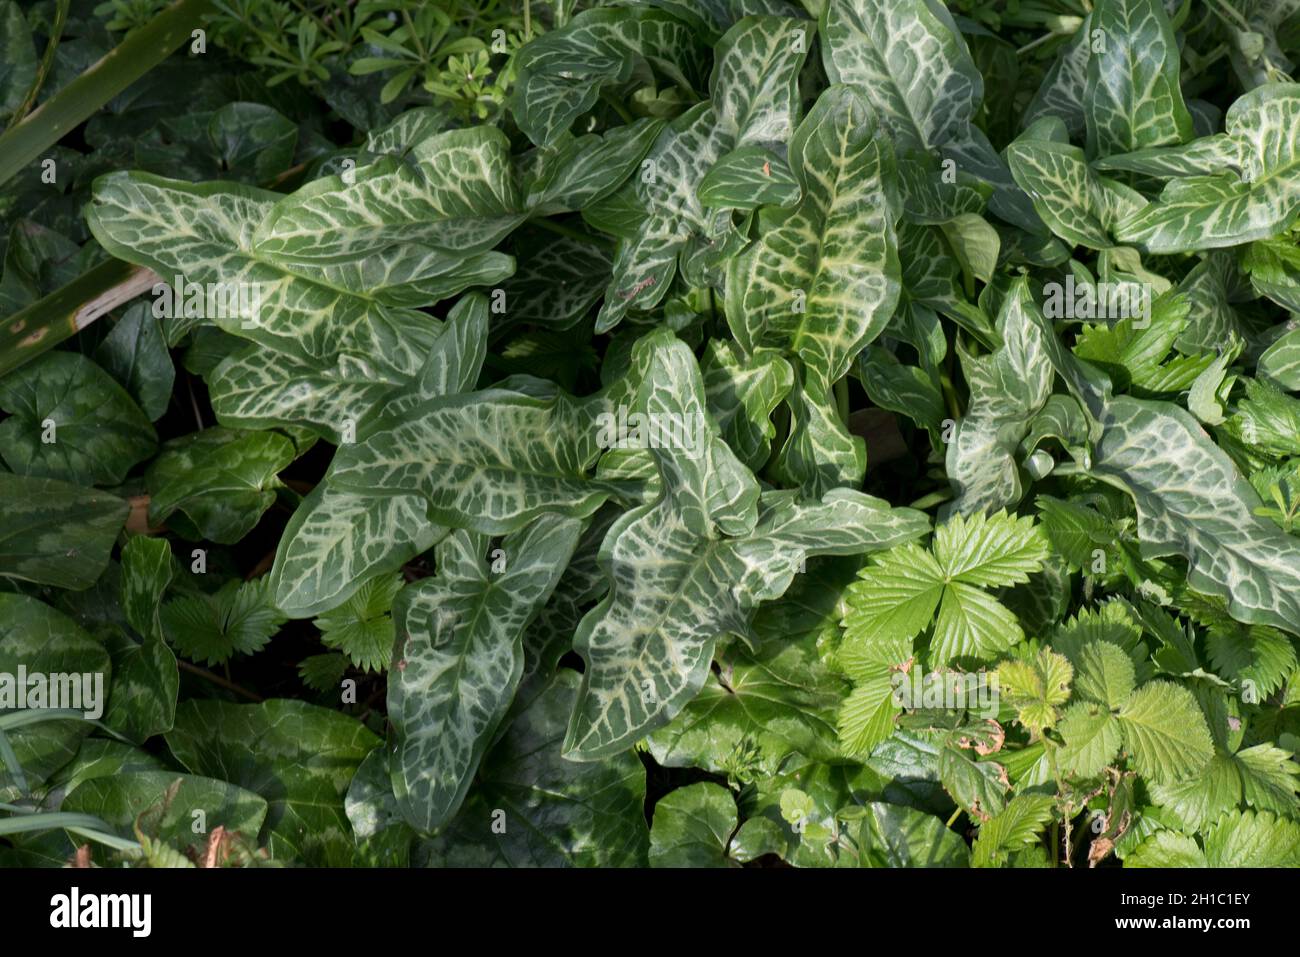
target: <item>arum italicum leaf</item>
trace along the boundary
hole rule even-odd
[[[799,106],[797,78],[811,42],[812,25],[806,21],[766,16],[744,17],[719,40],[710,87],[711,100],[685,112],[666,127],[647,156],[645,172],[633,181],[641,218],[631,237],[620,241],[609,287],[595,328],[599,332],[615,327],[631,309],[648,309],[662,301],[677,270],[677,262],[711,240],[712,218],[697,196],[700,183],[716,162],[739,147],[784,142],[794,129]]]
[[[850,84],[869,98],[900,156],[938,151],[960,171],[976,176],[994,186],[990,207],[998,216],[1033,232],[1042,232],[1044,228],[984,133],[972,122],[985,94],[983,79],[946,7],[924,0],[844,0],[824,5],[820,30],[824,66],[832,84]]]
[[[422,833],[432,831],[450,819],[460,807],[480,761],[511,704],[524,667],[522,635],[529,622],[550,597],[578,541],[580,521],[546,514],[520,531],[505,537],[496,552],[485,535],[457,530],[437,547],[437,576],[406,586],[396,602],[400,662],[389,678],[388,705],[398,742],[391,758],[391,775],[398,802],[406,821]]]
[[[1115,181],[1098,175],[1090,167],[1082,150],[1070,144],[1064,125],[1055,118],[1047,118],[1038,122],[1007,147],[1007,157],[1015,180],[1031,198],[1037,211],[1055,235],[1072,244],[1100,250],[1115,245],[1109,234],[1117,222],[1147,204],[1141,194]]]
[[[1016,455],[1017,445],[1028,431],[1033,416],[1044,406],[1051,392],[1053,376],[1048,337],[1033,316],[1039,312],[1030,295],[1025,279],[1015,281],[1003,302],[997,325],[1004,344],[990,355],[974,358],[961,353],[970,391],[970,405],[946,451],[947,473],[957,492],[949,510],[963,514],[1015,505],[1021,498],[1024,487]]]
[[[706,51],[693,30],[676,18],[654,9],[602,9],[583,12],[565,26],[530,43],[516,61],[517,74],[513,93],[512,110],[521,130],[539,146],[551,146],[584,113],[593,108],[603,90],[629,80],[639,64],[646,64],[688,92],[698,85],[707,68]]]
[[[627,512],[611,527],[601,554],[611,580],[609,595],[580,623],[573,645],[587,664],[564,746],[568,757],[590,761],[619,751],[668,721],[698,692],[707,674],[716,638],[727,632],[746,634],[755,605],[783,594],[806,556],[867,551],[919,536],[929,527],[927,518],[909,509],[889,509],[881,500],[846,490],[830,491],[821,502],[799,502],[791,491],[759,495],[759,485],[720,438],[706,415],[702,378],[690,349],[664,332],[642,340],[637,348],[648,354],[648,370],[637,398],[637,411],[668,419],[707,421],[707,428],[696,441],[650,448],[663,481],[660,499]]]
[[[1240,97],[1228,110],[1225,121],[1226,134],[1240,147],[1242,173],[1224,172],[1173,179],[1155,202],[1125,218],[1114,231],[1119,241],[1138,245],[1155,254],[1227,247],[1254,240],[1265,239],[1289,228],[1300,214],[1300,84],[1268,84]]]
[[[267,220],[280,195],[232,183],[189,184],[142,173],[112,173],[96,181],[86,217],[94,237],[114,256],[152,269],[170,285],[183,275],[187,288],[174,298],[188,302],[191,284],[203,284],[205,291],[233,292],[236,306],[205,317],[221,329],[303,363],[335,368],[345,356],[373,371],[371,377],[395,381],[416,371],[437,330],[427,316],[410,308],[385,304],[379,294],[395,279],[401,285],[421,276],[422,263],[432,261],[439,270],[446,269],[446,258],[421,251],[394,254],[391,269],[381,258],[346,266],[292,269],[274,262],[253,245],[253,232]]]
[[[1194,138],[1192,119],[1186,108],[1179,83],[1179,48],[1161,0],[1099,0],[1090,16],[1088,26],[1092,43],[1082,100],[1087,122],[1087,146],[1090,157],[1102,157],[1146,148],[1181,144]]]
[[[1105,430],[1094,454],[1092,474],[1131,493],[1137,508],[1140,545],[1144,557],[1180,554],[1188,560],[1188,582],[1194,589],[1224,598],[1232,615],[1242,621],[1272,625],[1300,635],[1300,542],[1255,513],[1262,505],[1257,493],[1187,412],[1169,404],[1118,396],[1107,406],[1102,421]]]
[[[292,617],[305,617],[329,610],[346,600],[366,578],[391,570],[433,545],[447,530],[428,519],[425,499],[415,491],[399,495],[383,489],[350,489],[339,487],[331,471],[298,507],[281,537],[271,576],[277,606]],[[364,437],[377,413],[388,407],[396,412],[437,396],[456,394],[471,389],[479,376],[487,346],[488,304],[483,296],[475,294],[464,297],[452,310],[412,382],[406,387],[385,389],[358,411],[358,434]]]
[[[893,225],[894,160],[886,139],[878,135],[871,106],[854,88],[838,85],[825,91],[795,132],[790,145],[790,164],[802,190],[802,199],[795,209],[766,208],[759,214],[759,241],[729,265],[727,281],[728,321],[738,341],[749,353],[765,347],[785,351],[799,357],[823,391],[844,375],[860,350],[880,333],[895,309],[901,288],[901,274]]]

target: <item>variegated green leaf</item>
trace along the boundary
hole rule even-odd
[[[586,662],[581,693],[566,738],[566,754],[585,761],[623,750],[647,732],[665,724],[696,694],[704,682],[716,638],[727,631],[744,632],[756,603],[781,596],[807,555],[866,551],[918,536],[929,526],[924,516],[906,509],[890,510],[880,500],[840,489],[830,493],[819,503],[800,503],[792,493],[768,493],[757,509],[758,487],[710,425],[706,441],[686,447],[651,448],[664,482],[660,500],[628,511],[610,530],[603,553],[612,580],[608,597],[584,618],[573,643]],[[643,341],[651,360],[637,407],[651,414],[689,416],[704,411],[703,384],[687,346],[661,335]]]
[[[1154,254],[1218,248],[1270,237],[1294,224],[1300,213],[1300,84],[1272,84],[1258,88],[1237,100],[1228,111],[1225,123],[1227,135],[1240,144],[1243,160],[1241,177],[1228,171],[1171,180],[1156,201],[1117,224],[1115,234],[1121,242],[1138,244]]]
[[[794,378],[789,362],[775,355],[746,360],[734,342],[727,340],[711,340],[701,366],[708,410],[715,419],[724,438],[740,460],[751,469],[759,471],[767,461],[775,429],[769,417],[794,386]]]
[[[518,57],[511,106],[517,123],[534,143],[549,147],[583,114],[594,106],[602,91],[630,80],[637,70],[650,67],[688,92],[699,85],[705,71],[704,47],[689,26],[664,12],[646,9],[600,9],[583,12],[563,28],[544,35],[526,46]]]
[[[741,345],[751,353],[762,348],[782,349],[800,358],[822,391],[844,375],[858,352],[884,328],[898,300],[901,278],[891,207],[894,184],[892,154],[877,130],[869,104],[850,87],[838,86],[824,92],[790,141],[790,164],[804,192],[799,206],[792,210],[766,209],[759,214],[759,241],[729,266],[727,281],[728,322]]]
[[[203,294],[203,320],[231,333],[307,363],[335,364],[343,354],[401,375],[416,371],[437,330],[421,312],[381,303],[374,293],[395,273],[371,265],[381,263],[384,256],[339,266],[295,271],[272,262],[253,246],[253,233],[268,219],[279,195],[231,183],[190,184],[141,173],[113,173],[96,181],[86,219],[97,240],[114,256],[153,269],[170,286],[156,290],[164,304],[172,298],[173,313],[183,315],[195,283]],[[401,252],[400,259],[408,266],[426,254]],[[177,296],[169,292],[180,275],[187,285]],[[438,269],[446,269],[446,256],[435,256]],[[211,315],[206,302],[209,291],[215,301]],[[372,279],[377,285],[362,285],[360,277]],[[404,268],[395,275],[409,277],[412,270]]]
[[[962,357],[971,395],[969,407],[946,451],[947,473],[958,494],[950,510],[965,514],[1016,504],[1024,492],[1016,457],[1017,446],[1028,430],[1033,416],[1044,406],[1052,389],[1053,371],[1045,335],[1031,314],[1038,313],[1024,280],[1016,281],[1005,299],[998,323],[1004,345],[991,355],[980,358]]]
[[[719,159],[739,147],[783,142],[793,133],[799,106],[797,77],[809,49],[811,26],[807,22],[784,18],[755,16],[740,20],[719,42],[710,87],[711,100],[687,111],[667,126],[649,153],[645,172],[635,180],[635,191],[644,215],[633,238],[620,241],[613,269],[614,274],[597,323],[597,331],[604,331],[618,324],[630,309],[650,309],[662,300],[676,272],[678,258],[710,240],[714,222],[697,195],[702,178]]]
[[[251,237],[258,255],[273,262],[321,264],[355,261],[400,244],[413,244],[442,252],[465,256],[490,249],[525,218],[505,135],[492,126],[444,132],[416,145],[409,155],[414,165],[384,160],[344,175],[317,180],[275,204]]]
[[[1178,553],[1188,559],[1188,583],[1195,589],[1227,599],[1232,615],[1242,621],[1272,625],[1300,634],[1300,543],[1254,512],[1262,506],[1258,496],[1225,453],[1212,443],[1188,412],[1169,404],[1119,396],[1109,404],[1101,421],[1105,430],[1094,454],[1094,475],[1130,492],[1136,502],[1142,555],[1151,558]]]
[[[1161,0],[1099,0],[1088,19],[1091,48],[1082,100],[1087,120],[1087,144],[1089,155],[1095,157],[1186,142],[1194,138],[1192,119],[1185,106],[1179,84],[1179,48]]]
[[[0,471],[0,499],[4,500],[6,520],[0,531],[0,576],[75,590],[91,587],[108,565],[111,550],[128,517],[131,508],[126,501],[108,493],[49,479],[35,479]]]
[[[597,418],[608,404],[602,397],[578,401],[559,392],[545,399],[500,388],[431,399],[378,422],[365,439],[341,448],[327,478],[335,488],[357,492],[416,493],[425,496],[433,522],[495,534],[515,530],[545,512],[554,511],[579,517],[591,514],[616,488],[588,476],[599,454]]]
[[[547,601],[575,547],[581,526],[577,520],[546,514],[490,551],[488,536],[458,530],[440,544],[437,551],[438,574],[407,586],[399,595],[395,610],[400,651],[396,671],[390,674],[388,692],[389,713],[398,739],[390,761],[393,785],[402,814],[411,826],[426,834],[451,819],[461,805],[483,755],[510,706],[523,671],[522,635],[530,620]]]
[[[1114,245],[1109,234],[1116,223],[1147,204],[1140,194],[1118,182],[1097,175],[1089,166],[1082,150],[1069,144],[1064,127],[1055,118],[1038,123],[1010,145],[1007,154],[1013,176],[1033,201],[1035,209],[1056,235],[1070,243],[1102,250]]]

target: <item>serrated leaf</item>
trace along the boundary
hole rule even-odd
[[[1166,681],[1152,681],[1141,687],[1115,713],[1121,726],[1126,747],[1132,754],[1135,766],[1142,775],[1158,784],[1170,783],[1199,773],[1213,756],[1213,748],[1204,717],[1190,691]]]
[[[1054,799],[1050,796],[1031,794],[1021,794],[1009,801],[1003,810],[981,825],[978,836],[972,845],[971,865],[975,867],[1005,866],[1011,852],[1036,842],[1039,833],[1053,817]]]

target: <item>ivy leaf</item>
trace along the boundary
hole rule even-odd
[[[88,358],[76,353],[51,351],[0,380],[0,408],[12,415],[0,424],[0,455],[12,471],[21,475],[59,479],[85,485],[117,485],[134,465],[153,454],[157,446],[156,434],[148,419],[121,386]]]
[[[396,673],[389,673],[388,706],[398,741],[390,759],[393,785],[403,816],[419,832],[430,833],[452,818],[464,799],[480,761],[510,706],[523,671],[522,635],[529,622],[549,598],[576,545],[580,529],[578,521],[549,514],[503,540],[498,553],[489,554],[488,537],[458,530],[437,547],[438,576],[416,582],[401,591],[394,611],[402,644]]]
[[[179,687],[179,673],[174,653],[166,643],[160,613],[163,596],[173,577],[173,559],[170,545],[165,540],[136,537],[128,541],[121,553],[122,563],[120,604],[127,621],[141,638],[139,642],[116,628],[109,644],[114,664],[114,680],[105,719],[107,724],[137,743],[172,728]]]
[[[34,598],[18,594],[0,593],[0,673],[11,677],[7,684],[14,689],[19,667],[24,667],[29,674],[102,674],[105,694],[111,686],[112,667],[109,655],[102,645],[68,617]],[[8,761],[0,762],[0,794],[7,803],[30,793],[74,757],[82,739],[94,729],[90,723],[76,719],[56,719],[5,731],[6,738],[26,779],[26,787],[11,774]],[[84,700],[84,682],[74,682],[74,690],[83,691],[82,710],[92,713],[106,704],[101,696],[98,702]]]
[[[159,323],[147,303],[137,303],[126,310],[96,350],[95,361],[118,382],[138,403],[141,409],[151,421],[157,421],[166,411],[171,398],[175,372]]]
[[[675,789],[656,802],[650,836],[649,862],[652,867],[721,867],[734,866],[728,857],[727,850],[732,834],[737,830],[738,816],[735,802],[729,790],[707,781]]]
[[[238,432],[217,427],[196,432],[168,442],[146,472],[145,481],[152,494],[149,504],[151,524],[161,524],[169,519],[186,538],[224,543],[235,543],[248,534],[275,500],[275,490],[280,484],[276,475],[294,459],[294,445],[287,437],[269,432]]]
[[[75,590],[86,589],[96,581],[108,564],[112,547],[130,512],[129,503],[110,494],[51,479],[29,478],[0,471],[0,497],[6,502],[6,521],[0,532],[0,576]]]
[[[274,859],[299,861],[308,866],[350,867],[356,852],[342,800],[361,760],[381,742],[357,720],[337,712],[297,701],[273,699],[259,704],[235,704],[214,700],[189,700],[178,706],[175,727],[165,736],[168,747],[180,763],[194,773],[218,779],[259,794],[267,801],[268,811],[259,844],[265,843]]]
[[[164,770],[137,770],[129,772],[96,777],[79,784],[64,801],[60,811],[95,815],[124,837],[133,837],[137,820],[143,818],[143,830],[153,838],[199,854],[205,849],[209,834],[219,827],[255,842],[268,813],[268,802],[256,793],[222,780]],[[205,830],[195,832],[193,810],[202,810]]]

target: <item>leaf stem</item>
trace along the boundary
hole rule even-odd
[[[178,659],[177,663],[179,668],[213,683],[219,686],[259,703],[263,701],[262,697],[220,676],[186,661]]]
[[[544,217],[540,217],[531,221],[534,225],[563,236],[592,245],[612,250],[614,243],[606,238],[581,231],[569,226],[554,221]]]

